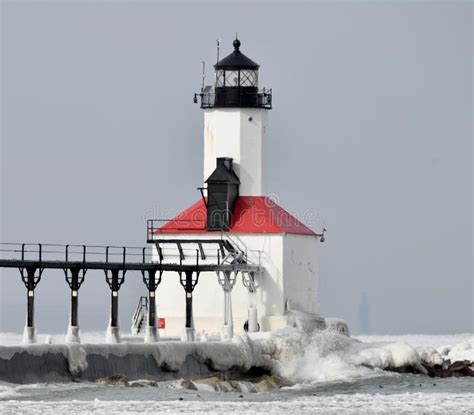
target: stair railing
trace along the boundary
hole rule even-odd
[[[139,299],[137,306],[132,318],[132,326],[131,330],[133,335],[139,335],[141,327],[141,323],[143,322],[146,317],[148,310],[148,297],[142,295]]]

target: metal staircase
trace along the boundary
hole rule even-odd
[[[148,314],[148,298],[145,296],[141,296],[137,305],[136,309],[132,318],[132,324],[131,329],[132,335],[138,335],[142,332],[144,327],[146,323],[146,319]]]
[[[248,251],[246,246],[244,242],[235,234],[226,233],[222,235],[222,242],[225,249],[227,253],[220,263],[225,264],[248,264],[252,262],[248,257]]]

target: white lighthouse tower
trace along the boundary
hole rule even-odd
[[[216,272],[202,272],[195,277],[194,292],[186,291],[186,302],[192,295],[193,315],[188,315],[182,298],[184,283],[174,276],[164,272],[155,294],[157,314],[163,323],[159,334],[167,336],[181,335],[186,325],[185,339],[193,340],[199,332],[209,336],[220,335],[225,339],[231,338],[235,331],[271,331],[292,324],[292,313],[303,313],[306,321],[316,325],[324,321],[319,317],[318,284],[318,253],[322,234],[316,233],[263,194],[266,171],[262,163],[264,143],[266,139],[268,112],[272,107],[272,90],[258,89],[259,66],[240,51],[241,43],[237,38],[233,43],[234,51],[215,64],[215,84],[204,88],[194,97],[197,102],[199,97],[204,111],[204,186],[201,199],[176,217],[157,227],[149,226],[149,241],[156,246],[155,261],[185,264],[199,263],[229,263],[244,262],[258,266],[258,272],[237,274]]]
[[[271,107],[271,91],[258,93],[258,65],[239,51],[241,43],[237,38],[233,43],[234,51],[215,65],[215,89],[212,93],[201,92],[202,106],[204,110],[204,182],[209,177],[216,167],[216,157],[228,157],[233,159],[235,171],[240,179],[240,187],[239,192],[241,196],[258,196],[263,194],[263,179],[262,162],[263,144],[267,130],[268,111]]]

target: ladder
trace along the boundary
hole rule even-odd
[[[132,335],[139,335],[142,331],[144,327],[148,313],[148,297],[142,295],[139,299],[137,306],[132,318],[132,324],[131,329]]]

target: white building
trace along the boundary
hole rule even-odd
[[[240,52],[240,41],[235,39],[233,52],[215,65],[215,86],[203,88],[199,95],[204,113],[204,181],[207,185],[200,200],[158,229],[152,229],[149,239],[155,243],[157,248],[155,260],[182,264],[228,262],[239,260],[239,254],[246,262],[260,265],[260,271],[253,275],[255,288],[249,274],[240,275],[219,275],[227,290],[226,296],[215,272],[201,272],[193,294],[193,329],[186,338],[194,339],[194,331],[209,334],[223,333],[223,337],[231,337],[233,327],[238,331],[272,330],[287,326],[288,308],[306,312],[317,320],[319,315],[318,288],[318,252],[322,235],[315,233],[263,194],[263,186],[266,172],[262,165],[263,144],[266,137],[268,114],[272,104],[271,90],[258,90],[258,65]],[[182,334],[186,319],[185,292],[176,273],[164,273],[155,295],[157,314],[166,327],[159,330],[161,335],[174,336]],[[232,247],[234,254],[229,256],[228,246]]]

